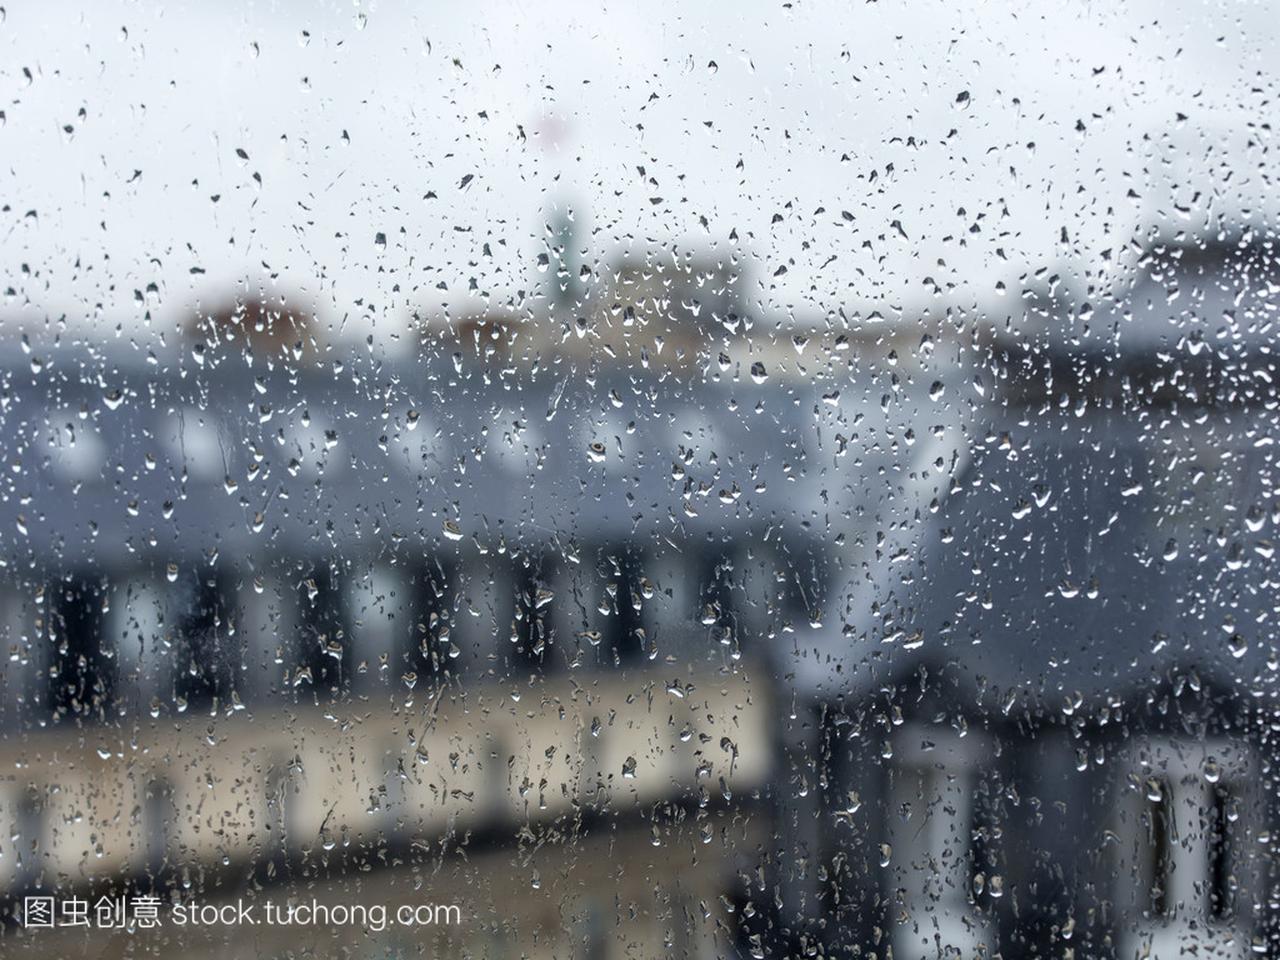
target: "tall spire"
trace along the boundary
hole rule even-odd
[[[558,202],[553,204],[545,219],[547,251],[545,255],[550,281],[550,298],[556,309],[569,310],[580,305],[585,294],[585,286],[580,275],[583,259],[579,229],[574,208],[566,202]]]

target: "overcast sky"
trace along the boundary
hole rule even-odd
[[[689,250],[742,257],[752,281],[747,293],[768,309],[812,316],[866,302],[915,307],[931,301],[993,302],[996,283],[1047,262],[1092,268],[1146,227],[1200,229],[1212,218],[1263,225],[1275,206],[1272,148],[1279,18],[1267,4],[831,3],[411,4],[17,2],[7,0],[0,36],[0,249],[8,328],[34,330],[61,313],[139,338],[145,309],[163,326],[244,284],[287,291],[355,336],[398,329],[411,309],[467,311],[486,293],[502,301],[545,280],[533,268],[549,206],[571,202],[593,256]]]

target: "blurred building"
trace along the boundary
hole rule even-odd
[[[162,363],[125,351],[56,351],[3,372],[6,459],[3,612],[6,648],[0,812],[7,826],[0,862],[12,949],[94,954],[181,942],[186,950],[286,951],[308,942],[321,953],[433,943],[436,931],[290,930],[27,931],[16,919],[25,895],[96,898],[143,891],[176,901],[319,900],[458,903],[467,919],[437,942],[466,953],[609,957],[669,950],[712,957],[734,947],[737,891],[769,834],[765,789],[777,758],[771,635],[809,617],[804,584],[825,567],[820,540],[795,521],[792,474],[767,448],[779,430],[802,433],[802,418],[788,393],[747,381],[763,430],[705,409],[705,394],[611,372],[598,380],[531,374],[495,379],[487,359],[446,355],[373,370],[352,359],[330,360],[297,315],[281,307],[239,306],[211,315]],[[725,518],[745,533],[726,537]]]
[[[1226,238],[1146,251],[1120,290],[1028,294],[1028,314],[992,341],[973,373],[991,387],[992,403],[976,421],[970,453],[939,510],[912,546],[913,577],[882,582],[874,614],[842,656],[843,689],[827,686],[792,765],[815,764],[822,798],[802,839],[822,865],[810,871],[808,904],[779,917],[779,953],[816,939],[825,951],[905,957],[976,956],[1246,957],[1276,951],[1276,728],[1272,526],[1278,517],[1275,455],[1277,260],[1273,245]]]

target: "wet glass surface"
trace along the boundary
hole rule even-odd
[[[255,6],[57,2],[0,6],[0,708],[0,956],[644,958],[1241,957],[1280,953],[1277,907],[1276,435],[1280,283],[1273,109],[1278,25],[1267,6],[829,5],[423,8],[387,3]]]

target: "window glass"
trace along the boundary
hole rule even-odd
[[[1277,588],[1280,249],[1275,120],[1280,21],[1265,4],[824,3],[425,6],[376,0],[238,5],[169,0],[0,2],[0,956],[29,957],[893,958],[1280,957]]]

